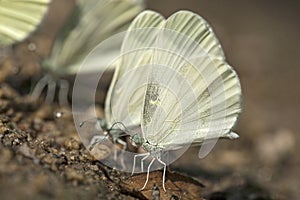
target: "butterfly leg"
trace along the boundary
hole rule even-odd
[[[46,98],[46,102],[53,102],[55,96],[56,82],[55,80],[54,82],[54,80],[50,78],[48,82],[48,85]]]
[[[89,151],[91,151],[95,146],[97,144],[104,140],[106,137],[106,136],[97,135],[93,137],[90,143]]]
[[[117,159],[117,146],[116,148],[117,139],[115,139],[113,140],[114,154],[114,161],[118,160]]]
[[[117,140],[117,144],[118,143],[122,145],[121,156],[121,158],[120,159],[122,168],[125,169],[126,167],[124,161],[124,153],[127,147],[127,143],[121,139],[119,137]]]
[[[144,170],[144,160],[148,158],[150,155],[149,153],[148,155],[147,155],[143,158],[141,160],[141,172],[145,171]]]
[[[161,160],[162,159],[157,159],[158,161],[159,162],[164,165],[163,174],[163,181],[162,186],[163,184],[163,189],[166,193],[165,185],[165,181],[166,167],[166,163]]]
[[[136,163],[136,159],[137,157],[146,156],[150,155],[150,153],[144,153],[142,154],[138,154],[134,155],[133,166],[132,172],[131,175],[135,174],[134,173],[134,171]]]
[[[47,75],[45,76],[38,81],[33,90],[31,94],[32,97],[36,99],[38,99],[40,96],[43,90],[46,86],[50,79],[49,75]]]
[[[62,79],[62,80],[59,81],[60,86],[59,89],[58,97],[59,103],[61,106],[64,105],[68,105],[68,97],[69,85],[68,81]]]
[[[150,163],[147,170],[147,174],[146,181],[144,185],[140,190],[146,189],[145,188],[148,182],[149,178],[150,168],[153,163],[154,162],[156,158],[153,158]]]

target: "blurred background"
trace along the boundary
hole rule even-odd
[[[299,87],[300,83],[300,11],[300,2],[292,0],[254,0],[250,1],[242,0],[228,0],[224,1],[216,0],[148,0],[147,8],[160,12],[167,17],[178,10],[185,9],[193,11],[201,15],[209,22],[223,47],[228,61],[238,73],[241,81],[243,94],[243,111],[235,128],[240,135],[240,139],[233,141],[219,141],[213,150],[205,159],[199,160],[197,155],[199,148],[191,149],[179,160],[172,164],[171,168],[187,173],[205,183],[204,174],[208,176],[215,176],[215,182],[218,183],[221,176],[231,175],[229,181],[237,186],[242,184],[239,177],[246,177],[268,190],[275,199],[298,199],[300,195],[299,187],[300,183],[300,147],[296,147],[300,141],[300,91]],[[74,5],[72,0],[53,0],[49,15],[38,31],[31,36],[30,40],[38,45],[37,55],[42,56],[49,54],[52,42],[59,29],[63,24],[65,18]],[[25,67],[20,68],[20,74],[33,74],[32,68],[38,68],[32,52],[28,52],[21,48],[17,48],[15,54]],[[216,191],[222,189],[222,184],[209,184],[207,186]],[[12,83],[18,82],[17,79],[13,79]]]

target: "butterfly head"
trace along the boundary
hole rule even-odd
[[[134,135],[130,137],[130,138],[132,142],[132,145],[136,147],[143,145],[145,143],[145,139],[137,134]]]

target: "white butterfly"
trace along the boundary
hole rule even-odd
[[[55,80],[67,75],[75,75],[77,72],[84,59],[92,49],[111,35],[126,30],[133,19],[144,7],[144,0],[139,0],[77,0],[76,8],[74,10],[69,20],[69,22],[55,41],[50,57],[45,60],[42,64],[43,69],[49,74],[42,78],[37,85],[32,93],[34,97],[39,97],[43,89],[48,85],[48,93],[46,98],[49,102],[53,100],[57,80]],[[92,60],[81,73],[92,73],[95,71],[103,70],[103,66],[102,64],[105,60],[110,59],[116,55],[119,51],[122,41],[115,41],[107,45],[105,51],[98,52],[98,57]],[[68,88],[68,82],[64,81],[60,81],[61,88]],[[67,100],[60,100],[61,102],[65,102]],[[60,94],[61,97],[66,95]],[[67,91],[62,92],[67,94]]]
[[[48,8],[50,0],[1,0],[0,3],[0,46],[7,46],[19,41],[21,41],[27,37],[31,33],[35,30],[42,20]]]
[[[144,156],[142,163],[147,157],[152,156],[147,173],[147,179],[142,189],[146,187],[148,180],[151,165],[156,160],[164,166],[163,179],[163,189],[165,190],[164,182],[165,178],[166,165],[174,160],[164,160],[162,156],[163,152],[171,150],[186,149],[190,145],[199,145],[206,143],[200,150],[199,157],[203,157],[212,149],[218,138],[225,138],[234,139],[239,137],[232,129],[241,111],[241,87],[237,74],[227,62],[220,44],[208,23],[197,14],[187,11],[178,11],[167,19],[154,11],[144,11],[135,18],[128,30],[122,45],[121,56],[114,74],[113,80],[109,89],[105,104],[105,115],[109,127],[116,122],[121,122],[127,127],[136,127],[141,126],[140,134],[131,135],[132,142],[144,148],[147,153],[134,156],[134,161],[139,156]]]

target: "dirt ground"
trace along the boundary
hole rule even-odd
[[[148,7],[161,12],[166,16],[179,9],[187,9],[195,11],[208,20],[213,27],[223,46],[229,63],[234,67],[240,76],[243,92],[243,111],[235,130],[242,136],[236,141],[219,141],[215,148],[206,158],[199,160],[197,155],[199,148],[191,148],[177,161],[169,166],[166,183],[167,193],[162,192],[160,171],[152,172],[148,186],[144,191],[138,191],[145,179],[145,174],[135,176],[110,169],[92,157],[82,144],[74,127],[70,106],[59,106],[57,102],[45,103],[42,97],[38,102],[31,99],[29,93],[34,82],[41,73],[39,63],[41,59],[49,54],[52,42],[72,6],[72,0],[54,0],[49,14],[37,32],[25,41],[14,46],[12,50],[7,49],[6,54],[0,57],[0,199],[160,199],[196,199],[204,198],[209,200],[222,199],[234,200],[243,199],[255,200],[262,199],[299,199],[300,159],[297,144],[300,139],[298,132],[300,126],[299,122],[300,78],[299,57],[300,13],[298,12],[300,4],[293,0],[283,1],[238,0],[218,1],[166,0],[162,1],[154,0],[149,2]],[[36,51],[29,51],[27,47],[30,41],[37,45]],[[56,119],[54,112],[65,112],[62,118]],[[102,91],[100,99],[105,99]],[[109,82],[102,88],[107,89]]]

